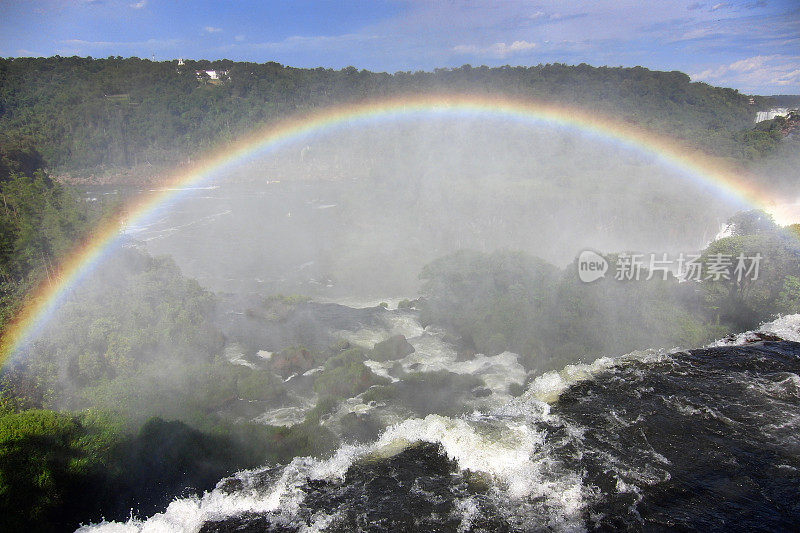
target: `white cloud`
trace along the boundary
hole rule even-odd
[[[328,35],[308,36],[292,36],[287,38],[282,41],[272,42],[256,43],[249,45],[244,45],[250,48],[257,49],[280,50],[313,50],[324,49],[328,50],[332,47],[341,46],[351,46],[355,43],[376,39],[378,35],[346,34],[329,36]]]
[[[495,43],[491,45],[483,47],[476,45],[456,45],[452,50],[457,53],[462,54],[472,54],[480,56],[486,56],[502,58],[522,52],[529,51],[535,48],[538,44],[523,40],[519,40],[508,44],[501,42]]]
[[[682,33],[680,36],[669,40],[671,43],[690,40],[700,39],[717,36],[721,34],[720,30],[708,26],[704,26],[691,29]]]
[[[234,38],[236,42],[243,42],[245,39],[245,35],[241,34],[237,35]]]
[[[58,41],[59,44],[67,46],[69,48],[59,48],[57,53],[81,54],[106,49],[117,49],[124,50],[128,53],[136,52],[148,55],[152,50],[167,51],[172,50],[184,43],[179,39],[150,39],[142,41],[92,41],[80,39],[69,39]],[[147,53],[137,51],[145,49]]]
[[[692,79],[727,85],[739,86],[746,90],[767,86],[782,87],[791,87],[792,92],[800,88],[800,56],[772,55],[759,55],[735,61],[729,64],[716,66],[692,75]]]
[[[222,28],[210,26],[206,26],[204,29],[205,32],[210,33],[217,33],[222,32]]]
[[[765,64],[776,56],[756,56],[746,59],[740,60],[730,64],[727,69],[740,72],[750,72],[764,67]]]
[[[133,8],[134,9],[140,9],[144,8],[147,4],[147,0],[141,0],[137,2],[129,5],[129,7]]]

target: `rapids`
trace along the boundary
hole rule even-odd
[[[689,351],[643,351],[541,374],[516,399],[499,392],[488,401],[475,400],[472,411],[453,417],[436,414],[398,418],[371,443],[344,445],[329,458],[295,458],[290,464],[237,473],[201,496],[174,500],[165,511],[148,518],[84,526],[79,532],[109,532],[388,531],[501,531],[621,529],[790,530],[800,519],[800,314],[763,325],[760,330],[722,340],[706,348]],[[404,330],[417,351],[399,363],[449,366],[451,371],[517,379],[513,353],[461,363],[440,333],[415,326],[407,313],[390,315],[386,332]],[[380,341],[374,328],[351,332],[353,340]],[[361,403],[365,410],[381,408]]]

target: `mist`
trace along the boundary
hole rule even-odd
[[[585,248],[609,251],[633,250],[674,253],[697,250],[712,239],[730,215],[743,207],[720,198],[719,191],[666,167],[653,158],[602,140],[587,138],[568,131],[520,125],[500,120],[430,119],[339,130],[281,149],[215,180],[214,189],[196,191],[180,202],[159,211],[159,219],[139,228],[127,228],[132,237],[144,241],[152,254],[171,254],[183,271],[211,290],[299,294],[333,299],[358,297],[368,299],[418,296],[418,274],[425,263],[459,249],[490,251],[505,248],[524,251],[562,267]]]
[[[167,202],[141,222],[123,225],[117,248],[91,278],[75,289],[33,349],[33,353],[59,352],[57,393],[42,398],[61,409],[96,405],[141,423],[154,415],[206,425],[199,411],[211,409],[225,423],[246,418],[266,425],[289,426],[335,415],[324,425],[338,435],[373,433],[407,414],[453,413],[507,400],[540,375],[574,364],[642,349],[696,346],[730,332],[711,324],[695,332],[683,324],[703,321],[697,290],[675,281],[642,285],[606,282],[586,287],[578,281],[573,261],[581,250],[678,254],[701,251],[743,206],[725,198],[709,184],[671,169],[653,156],[601,139],[558,128],[524,125],[506,120],[438,117],[342,128],[311,136],[233,168]],[[391,399],[362,421],[371,429],[341,429],[368,392]],[[85,192],[92,198],[112,193],[125,199],[153,190],[97,188]],[[408,346],[408,352],[376,357],[374,350],[389,338]],[[361,385],[338,391],[334,383],[351,378],[343,369],[361,372]],[[585,310],[573,310],[576,297]],[[227,393],[214,380],[232,387]]]

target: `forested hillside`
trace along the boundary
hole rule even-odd
[[[751,99],[735,90],[694,83],[685,73],[652,71],[641,67],[619,68],[551,64],[528,67],[469,67],[421,72],[375,73],[350,67],[341,70],[288,68],[273,62],[260,64],[225,61],[154,62],[135,58],[18,58],[0,59],[0,143],[7,145],[35,144],[51,170],[75,175],[154,165],[166,168],[287,114],[339,103],[401,94],[457,91],[500,94],[566,104],[592,110],[660,132],[712,153],[740,161],[756,160],[779,144],[780,132],[775,128],[752,128],[755,111],[772,105],[764,96]],[[204,71],[213,69],[218,79],[210,78]]]

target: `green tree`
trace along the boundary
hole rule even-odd
[[[701,259],[705,278],[702,287],[707,305],[718,319],[734,324],[736,329],[749,329],[770,318],[780,311],[777,301],[787,282],[786,277],[800,275],[800,259],[797,242],[788,232],[776,226],[769,215],[759,211],[752,211],[734,216],[729,222],[734,228],[734,235],[713,242],[704,250]],[[727,263],[726,273],[718,275],[712,273],[713,265]]]

